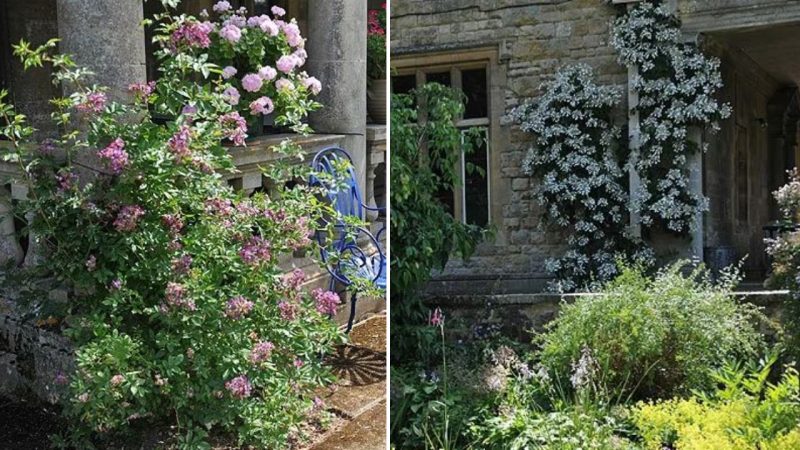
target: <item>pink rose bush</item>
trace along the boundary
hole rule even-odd
[[[272,15],[248,16],[245,8],[234,9],[229,1],[218,1],[205,17],[196,18],[188,16],[164,24],[162,29],[169,37],[166,51],[174,53],[178,52],[195,55],[206,54],[209,62],[217,66],[211,70],[219,74],[219,79],[207,78],[207,84],[226,93],[226,98],[248,125],[250,135],[258,134],[266,116],[272,117],[276,125],[302,132],[307,131],[305,124],[287,117],[302,117],[321,106],[312,99],[321,92],[322,84],[302,70],[306,60],[305,41],[295,20],[286,20],[286,11],[278,7],[271,8]],[[238,134],[230,138],[237,145],[243,145],[243,141]],[[276,81],[280,72],[280,81]]]
[[[305,288],[306,273],[281,266],[294,252],[314,246],[310,236],[332,209],[316,200],[320,191],[303,186],[287,188],[278,197],[257,193],[250,197],[234,191],[218,173],[235,171],[225,140],[243,145],[248,132],[247,117],[275,116],[275,121],[300,132],[309,131],[302,118],[318,105],[309,98],[322,88],[316,79],[298,71],[305,61],[304,41],[294,23],[285,20],[283,11],[249,20],[223,0],[213,7],[216,22],[188,17],[162,17],[158,35],[161,75],[157,81],[129,86],[130,102],[111,101],[103,88],[91,85],[91,76],[69,59],[53,54],[55,40],[35,49],[23,42],[14,49],[23,60],[39,59],[51,66],[57,79],[81,79],[75,93],[54,100],[54,118],[64,131],[77,123],[85,134],[68,132],[39,146],[27,144],[34,131],[0,93],[0,108],[15,126],[0,129],[0,135],[9,141],[3,156],[28,174],[30,198],[20,204],[19,215],[35,214],[32,228],[47,255],[29,274],[55,273],[70,293],[68,302],[51,305],[65,318],[63,331],[74,344],[77,370],[54,377],[53,392],[63,392],[63,412],[72,422],[66,440],[72,448],[106,447],[106,441],[141,421],[172,424],[179,418],[181,431],[203,440],[210,430],[236,434],[242,447],[285,448],[305,414],[313,410],[315,391],[333,379],[320,358],[344,339],[338,326],[328,318],[340,303],[337,293]],[[265,167],[263,176],[276,186],[285,186],[290,178],[309,178],[311,169],[301,163],[288,172],[282,167]],[[299,158],[303,150],[288,140],[271,150],[288,159]],[[275,59],[242,57],[254,48],[261,48]],[[166,122],[152,120],[151,111],[170,117]],[[97,165],[87,170],[86,155]]]

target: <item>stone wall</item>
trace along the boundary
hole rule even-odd
[[[405,0],[392,3],[392,60],[413,59],[421,55],[490,48],[497,50],[497,64],[490,69],[490,112],[493,124],[490,131],[492,223],[496,230],[494,238],[481,246],[469,262],[451,261],[444,273],[438,275],[430,288],[438,292],[529,292],[541,290],[547,278],[543,265],[545,258],[562,254],[563,238],[558,232],[541,228],[541,211],[532,194],[532,180],[521,172],[521,164],[533,137],[506,122],[502,117],[525,100],[540,95],[539,85],[549,79],[561,65],[585,62],[594,68],[600,83],[623,86],[627,79],[625,68],[617,64],[615,51],[609,44],[610,24],[622,9],[602,0],[533,1],[511,0],[488,2],[477,0],[451,0],[445,1]],[[626,118],[623,110],[616,114],[621,125]]]

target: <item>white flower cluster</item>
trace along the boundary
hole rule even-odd
[[[522,130],[537,135],[536,144],[529,151],[523,165],[524,172],[540,179],[537,189],[538,200],[545,207],[547,220],[570,231],[567,239],[568,249],[564,256],[546,261],[546,269],[557,278],[552,287],[562,291],[570,291],[613,278],[617,274],[616,257],[640,257],[635,244],[626,233],[628,193],[623,184],[625,174],[618,159],[620,131],[609,119],[610,109],[620,101],[620,90],[614,87],[596,85],[591,67],[582,64],[565,67],[558,71],[553,81],[542,86],[544,93],[537,104],[526,104],[514,109],[509,116],[519,124]]]
[[[618,52],[621,64],[639,67],[639,77],[631,82],[639,95],[640,130],[640,154],[635,167],[642,180],[642,189],[634,193],[633,207],[638,209],[643,225],[650,226],[659,219],[669,230],[682,233],[690,230],[694,223],[693,218],[697,212],[708,210],[708,199],[689,190],[688,156],[694,152],[705,151],[690,143],[688,129],[693,126],[710,127],[714,131],[718,130],[717,121],[729,117],[732,110],[728,104],[719,104],[714,95],[723,86],[718,59],[706,57],[694,45],[681,42],[680,24],[675,16],[663,5],[656,6],[649,2],[643,2],[615,22],[611,42]]]

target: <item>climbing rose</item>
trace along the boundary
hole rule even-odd
[[[237,320],[247,315],[253,308],[254,304],[243,296],[236,296],[229,299],[226,305],[226,310],[225,315],[230,318]]]
[[[251,394],[251,385],[246,375],[241,375],[225,383],[225,387],[231,394],[235,398],[241,399],[249,397]]]
[[[282,72],[287,74],[292,72],[297,65],[298,61],[296,57],[292,55],[285,55],[280,57],[276,63],[277,69]]]
[[[77,110],[83,113],[87,113],[91,112],[96,113],[102,112],[106,105],[107,97],[105,93],[99,92],[91,92],[87,94],[85,100],[75,106]]]
[[[113,224],[117,231],[124,232],[129,231],[133,231],[136,227],[140,219],[145,213],[144,209],[137,205],[127,205],[122,207]]]
[[[184,225],[183,221],[181,219],[178,215],[170,214],[164,214],[161,218],[163,224],[167,229],[172,236],[179,234]]]
[[[273,102],[270,98],[266,97],[261,97],[253,101],[250,105],[250,110],[253,115],[259,114],[268,115],[274,111],[274,106]]]
[[[240,116],[240,115],[237,111],[233,111],[222,116],[218,119],[224,128],[225,136],[232,140],[235,145],[244,145],[247,134],[247,127],[246,120]]]
[[[113,290],[117,290],[121,289],[122,285],[122,281],[120,279],[116,279],[112,281],[110,286]]]
[[[280,26],[271,19],[267,17],[266,19],[261,21],[260,25],[260,29],[265,33],[272,37],[274,37],[278,35],[280,31]]]
[[[222,76],[224,79],[228,79],[234,76],[238,73],[238,70],[234,67],[230,66],[226,66],[222,71]]]
[[[243,77],[242,81],[242,85],[245,90],[249,92],[256,92],[260,90],[263,85],[263,81],[261,77],[257,74],[248,74]]]
[[[273,80],[277,75],[277,70],[272,67],[268,66],[266,66],[259,69],[258,73],[259,75],[263,80],[268,81]]]
[[[275,85],[279,92],[280,91],[289,91],[294,90],[294,86],[292,82],[288,79],[284,78],[281,78],[275,82]]]
[[[315,289],[312,293],[313,298],[314,296],[317,311],[322,314],[333,315],[337,312],[337,307],[340,303],[340,299],[337,293],[330,291],[325,291],[321,289]]]
[[[308,77],[303,81],[304,85],[312,94],[317,95],[320,93],[322,88],[321,83],[317,78],[313,77]]]
[[[90,255],[90,257],[86,260],[85,265],[88,271],[91,272],[95,270],[96,268],[96,259],[95,255]]]
[[[240,94],[238,90],[234,87],[227,87],[223,92],[223,96],[227,103],[233,105],[237,105],[240,100]]]
[[[219,13],[223,13],[228,11],[232,9],[230,2],[225,0],[222,0],[214,4],[212,8],[215,12]]]
[[[115,374],[110,380],[111,387],[112,386],[119,386],[124,381],[124,377],[120,374]]]
[[[278,6],[272,6],[271,11],[275,17],[281,17],[285,15],[286,11],[282,8]]]
[[[128,155],[124,148],[126,143],[120,138],[118,138],[113,141],[104,149],[98,152],[98,156],[103,159],[107,160],[107,163],[111,170],[115,174],[120,174],[129,163]]]
[[[184,275],[188,273],[191,267],[193,260],[192,255],[182,255],[181,257],[173,260],[171,265],[174,273],[178,275]]]
[[[231,205],[231,201],[227,199],[217,198],[213,198],[205,201],[205,209],[208,214],[218,214],[222,216],[230,215],[233,211],[233,207]]]
[[[190,47],[209,48],[211,41],[209,35],[214,28],[212,23],[206,21],[204,22],[185,22],[171,35],[171,47],[174,52],[180,44],[184,44]]]
[[[300,268],[296,268],[291,272],[284,274],[281,280],[283,286],[287,289],[293,290],[297,290],[302,285],[306,278],[305,273]]]
[[[190,299],[186,299],[185,296],[186,292],[184,287],[178,283],[168,282],[165,293],[165,297],[168,305],[178,308],[184,308],[192,311],[196,310],[195,303]]]
[[[222,38],[232,43],[237,43],[241,38],[242,34],[240,28],[233,24],[228,24],[221,29],[219,33]]]
[[[139,98],[146,98],[150,96],[154,91],[156,87],[156,81],[150,81],[152,82],[144,83],[140,82],[131,84],[128,86],[128,90],[133,93]]]
[[[444,316],[440,308],[437,307],[429,316],[429,324],[432,326],[442,326],[444,323]]]
[[[269,359],[274,348],[274,346],[271,342],[265,341],[261,341],[256,344],[251,351],[249,357],[251,363],[255,364],[259,364]]]

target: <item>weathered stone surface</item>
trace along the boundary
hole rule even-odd
[[[346,135],[344,147],[353,157],[361,187],[365,186],[367,161],[365,133],[366,127],[366,41],[363,36],[367,26],[367,8],[364,2],[356,0],[332,0],[321,2],[315,2],[308,12],[309,32],[307,46],[308,57],[307,70],[321,81],[323,88],[317,99],[324,107],[310,115],[310,123],[317,133],[341,134]]]

